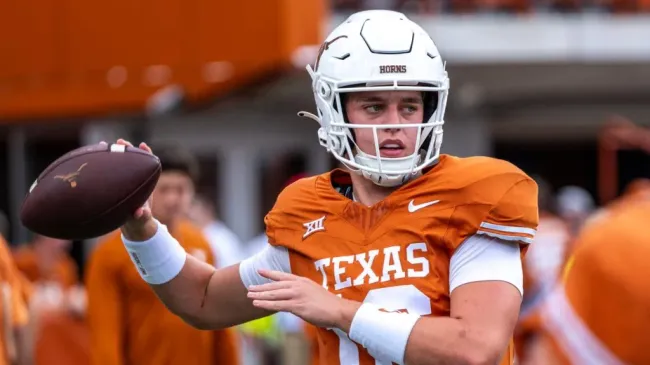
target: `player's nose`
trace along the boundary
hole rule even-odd
[[[390,103],[385,113],[384,124],[397,125],[401,123],[401,117],[398,103]],[[390,133],[394,133],[398,132],[401,128],[386,128],[385,131]]]

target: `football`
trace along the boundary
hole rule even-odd
[[[144,204],[154,189],[161,172],[161,164],[159,158],[138,148],[115,144],[96,144],[82,147],[67,153],[49,165],[32,184],[22,206],[21,213],[22,224],[35,233],[54,238],[76,240],[98,237],[119,228],[136,210]]]

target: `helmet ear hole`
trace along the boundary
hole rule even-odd
[[[335,151],[340,154],[343,148],[342,144],[339,138],[335,136],[329,135],[325,128],[319,128],[318,132],[318,136],[319,142],[322,146]]]
[[[340,139],[336,138],[332,137],[334,138],[331,138],[332,144],[332,148],[340,153],[341,153],[342,145],[340,141]]]

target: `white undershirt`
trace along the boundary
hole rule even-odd
[[[523,275],[519,244],[483,235],[475,235],[470,237],[456,250],[451,259],[449,274],[449,280],[450,294],[455,288],[468,283],[486,281],[503,281],[514,285],[523,296]],[[271,281],[258,275],[258,269],[269,269],[291,273],[288,249],[284,247],[268,245],[265,249],[240,263],[240,276],[245,286],[262,284]]]

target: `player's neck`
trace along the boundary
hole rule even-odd
[[[374,205],[383,200],[395,190],[396,188],[378,186],[371,181],[358,174],[351,173],[352,189],[355,200],[361,204],[368,206]]]

